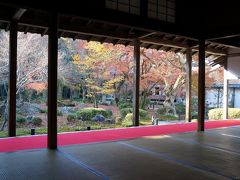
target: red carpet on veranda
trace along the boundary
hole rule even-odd
[[[162,135],[184,132],[196,131],[197,127],[197,123],[183,123],[181,124],[162,125],[156,126],[145,126],[128,128],[112,129],[104,130],[88,131],[80,132],[64,133],[58,134],[58,145],[61,146],[79,144],[98,142],[118,140],[126,139],[131,138],[136,138],[145,136]],[[9,138],[0,138],[0,152],[12,152],[20,150],[26,150],[40,148],[47,148],[47,135],[38,135],[36,136],[15,137]],[[217,121],[209,121],[205,122],[205,128],[207,129],[223,127],[234,126],[240,125],[240,120],[219,120]]]

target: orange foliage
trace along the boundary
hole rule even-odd
[[[30,83],[26,85],[26,89],[30,89],[35,90],[38,92],[41,92],[47,89],[47,83]]]

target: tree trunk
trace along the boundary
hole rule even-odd
[[[2,125],[0,131],[3,131],[7,123],[8,117],[8,99],[6,102],[4,113],[4,120]]]
[[[116,105],[118,105],[120,97],[119,96],[119,92],[118,94],[116,88],[115,90],[114,94],[114,98]]]
[[[166,111],[167,114],[172,114],[176,116],[177,115],[175,105],[174,99],[175,101],[176,93],[177,89],[181,87],[185,82],[185,80],[184,76],[180,75],[176,80],[174,84],[170,85],[169,85],[167,80],[164,80],[165,84],[165,90],[164,88],[165,96],[165,100],[163,104],[166,109],[167,113]]]
[[[128,85],[126,83],[125,88],[125,99],[127,102],[128,94]]]
[[[140,103],[140,107],[141,109],[145,109],[146,103],[146,99],[148,95],[149,94],[145,91],[143,91],[141,96]]]
[[[86,99],[87,89],[84,87],[82,87],[82,100],[84,103]]]
[[[175,95],[174,95],[170,92],[166,93],[165,94],[165,100],[163,104],[166,109],[166,113],[169,114],[173,114],[174,116],[178,115],[176,113],[175,103],[174,101],[175,99]]]
[[[98,108],[97,98],[95,96],[94,101],[94,108]]]
[[[63,88],[60,84],[61,83],[59,83],[57,91],[59,101],[60,99],[61,101],[63,94],[62,92]]]
[[[98,108],[97,98],[97,94],[94,94],[93,96],[94,104],[94,108]]]

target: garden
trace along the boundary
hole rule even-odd
[[[132,126],[133,94],[134,65],[133,60],[133,46],[116,45],[91,41],[75,40],[59,38],[58,77],[58,110],[57,114],[58,118],[58,132],[80,131],[111,128],[128,127]],[[140,102],[140,125],[149,125],[153,124],[153,120],[178,122],[185,119],[185,90],[186,60],[185,55],[175,52],[141,48],[141,53],[140,92],[139,96]],[[47,50],[47,37],[34,34],[30,34],[18,33],[18,55],[17,78],[17,89],[16,93],[17,99],[16,119],[17,127],[17,135],[29,135],[31,129],[35,129],[36,134],[43,134],[47,133],[47,78],[48,71]],[[0,31],[0,65],[1,73],[0,88],[0,137],[7,137],[8,102],[9,54],[9,34],[4,31]],[[192,118],[196,120],[197,110],[197,99],[195,98],[197,93],[197,68],[193,69],[193,73],[192,77],[193,81],[193,109]],[[206,82],[209,84],[215,82],[210,70]],[[197,66],[197,58],[193,57],[194,62],[193,65]]]

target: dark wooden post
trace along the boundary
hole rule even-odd
[[[140,80],[140,41],[137,39],[135,39],[134,42],[134,65],[135,63],[134,70],[134,78],[133,101],[133,125],[135,126],[139,126],[139,98]]]
[[[58,18],[57,13],[51,11],[49,19],[50,18],[48,41],[48,148],[51,149],[57,149],[57,81],[58,61]]]
[[[223,94],[223,119],[228,119],[228,76],[227,78],[228,72],[227,68],[228,64],[228,60],[226,55],[226,58],[224,60],[224,79]]]
[[[189,46],[189,48],[187,48],[186,61],[187,61],[186,64],[186,110],[185,114],[186,120],[187,122],[191,122],[191,117],[192,119],[191,112],[192,107],[191,102],[191,93],[192,95],[191,91],[192,77],[192,50]]]
[[[200,39],[199,42],[199,59],[198,84],[198,131],[204,131],[204,127],[205,113],[205,41],[204,39]]]
[[[8,133],[9,137],[17,136],[16,135],[16,92],[17,72],[17,22],[13,20],[10,24],[10,30],[9,49],[9,77],[8,104]]]

